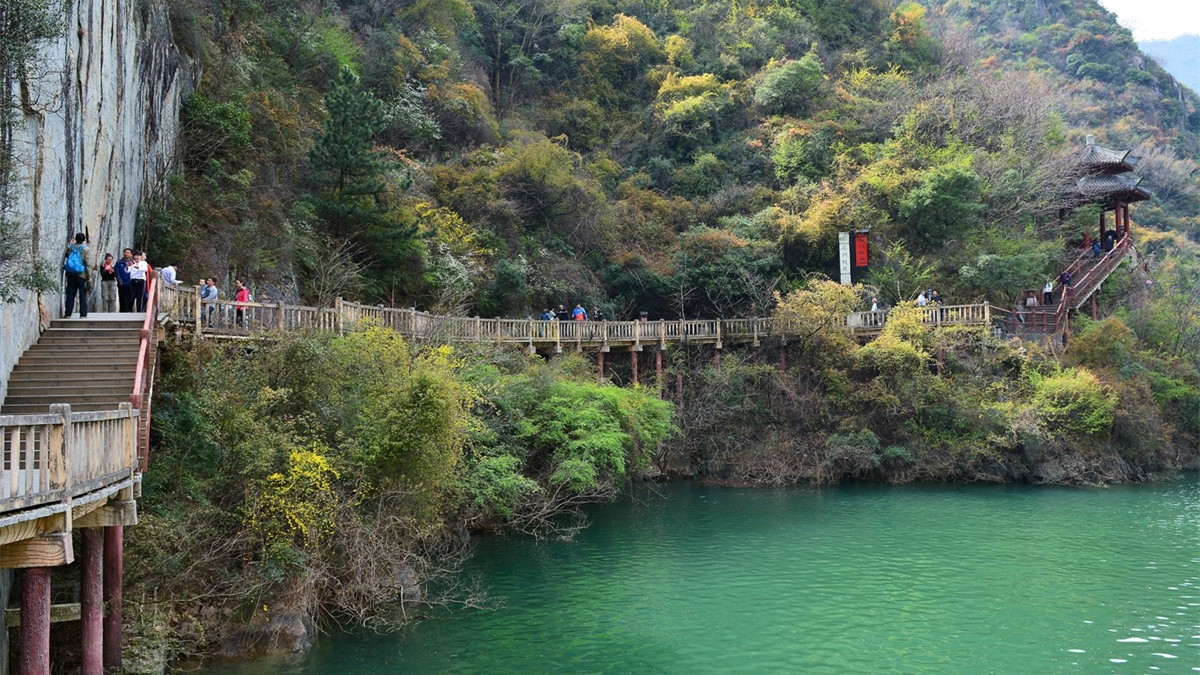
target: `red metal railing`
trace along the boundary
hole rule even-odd
[[[133,391],[129,399],[133,408],[139,410],[137,448],[139,469],[144,472],[147,468],[152,396],[152,381],[155,358],[158,305],[158,275],[155,271],[151,276],[147,292],[146,313],[140,333],[140,342]]]

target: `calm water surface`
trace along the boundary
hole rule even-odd
[[[215,665],[210,672],[231,675],[338,673],[761,673],[1200,673],[1200,476],[1176,482],[1099,490],[1019,487],[852,487],[825,489],[738,489],[679,484],[661,488],[660,495],[593,508],[593,524],[572,542],[538,542],[523,538],[480,538],[468,571],[481,577],[504,607],[424,621],[396,635],[338,634],[324,637],[303,661]]]

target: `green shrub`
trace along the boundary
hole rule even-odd
[[[1115,394],[1087,369],[1073,368],[1059,371],[1050,375],[1042,375],[1036,372],[1030,372],[1030,380],[1034,390],[1032,402],[1043,424],[1052,435],[1068,432],[1098,434],[1109,430],[1112,424],[1117,400]]]
[[[754,91],[754,103],[769,113],[802,113],[824,97],[824,70],[815,53],[811,52],[798,60],[787,61],[768,66],[765,75]]]

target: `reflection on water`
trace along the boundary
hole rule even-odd
[[[500,610],[470,612],[424,621],[396,635],[331,634],[304,660],[216,665],[210,672],[240,675],[282,673],[733,673],[1179,673],[1200,671],[1200,481],[1195,476],[1174,483],[1095,490],[1004,486],[932,487],[857,486],[828,489],[737,489],[680,484],[659,488],[659,494],[592,509],[593,525],[571,542],[536,542],[524,538],[482,537],[469,567],[504,604]]]

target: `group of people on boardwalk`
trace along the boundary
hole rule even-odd
[[[65,297],[64,318],[70,318],[78,305],[80,318],[87,318],[89,308],[89,295],[92,291],[92,271],[98,272],[100,287],[99,311],[111,313],[145,312],[148,299],[148,282],[154,272],[143,251],[130,248],[123,249],[120,260],[106,252],[101,263],[93,267],[85,233],[77,233],[64,251],[62,269],[65,280]],[[205,316],[208,323],[216,322],[217,304],[220,293],[214,277],[199,280],[200,300],[207,305]],[[235,321],[238,326],[246,326],[245,306],[251,299],[249,290],[239,278],[235,283]],[[160,283],[173,286],[178,283],[178,263],[173,262],[157,272]]]
[[[544,308],[541,313],[539,319],[545,321],[567,321],[571,320],[580,321],[585,321],[589,320],[589,316],[586,310],[582,305],[577,303],[572,311],[567,310],[566,306],[561,304],[556,309]]]
[[[93,267],[91,255],[85,233],[77,233],[64,251],[62,269],[65,281],[65,297],[64,318],[71,318],[78,303],[80,318],[87,318],[89,308],[89,295],[92,290],[92,272],[99,272],[100,294],[99,311],[113,313],[145,312],[147,299],[148,282],[154,270],[147,261],[143,251],[125,248],[119,260],[111,254],[105,254],[101,263]],[[175,284],[177,264],[173,263],[158,272],[164,283]]]

